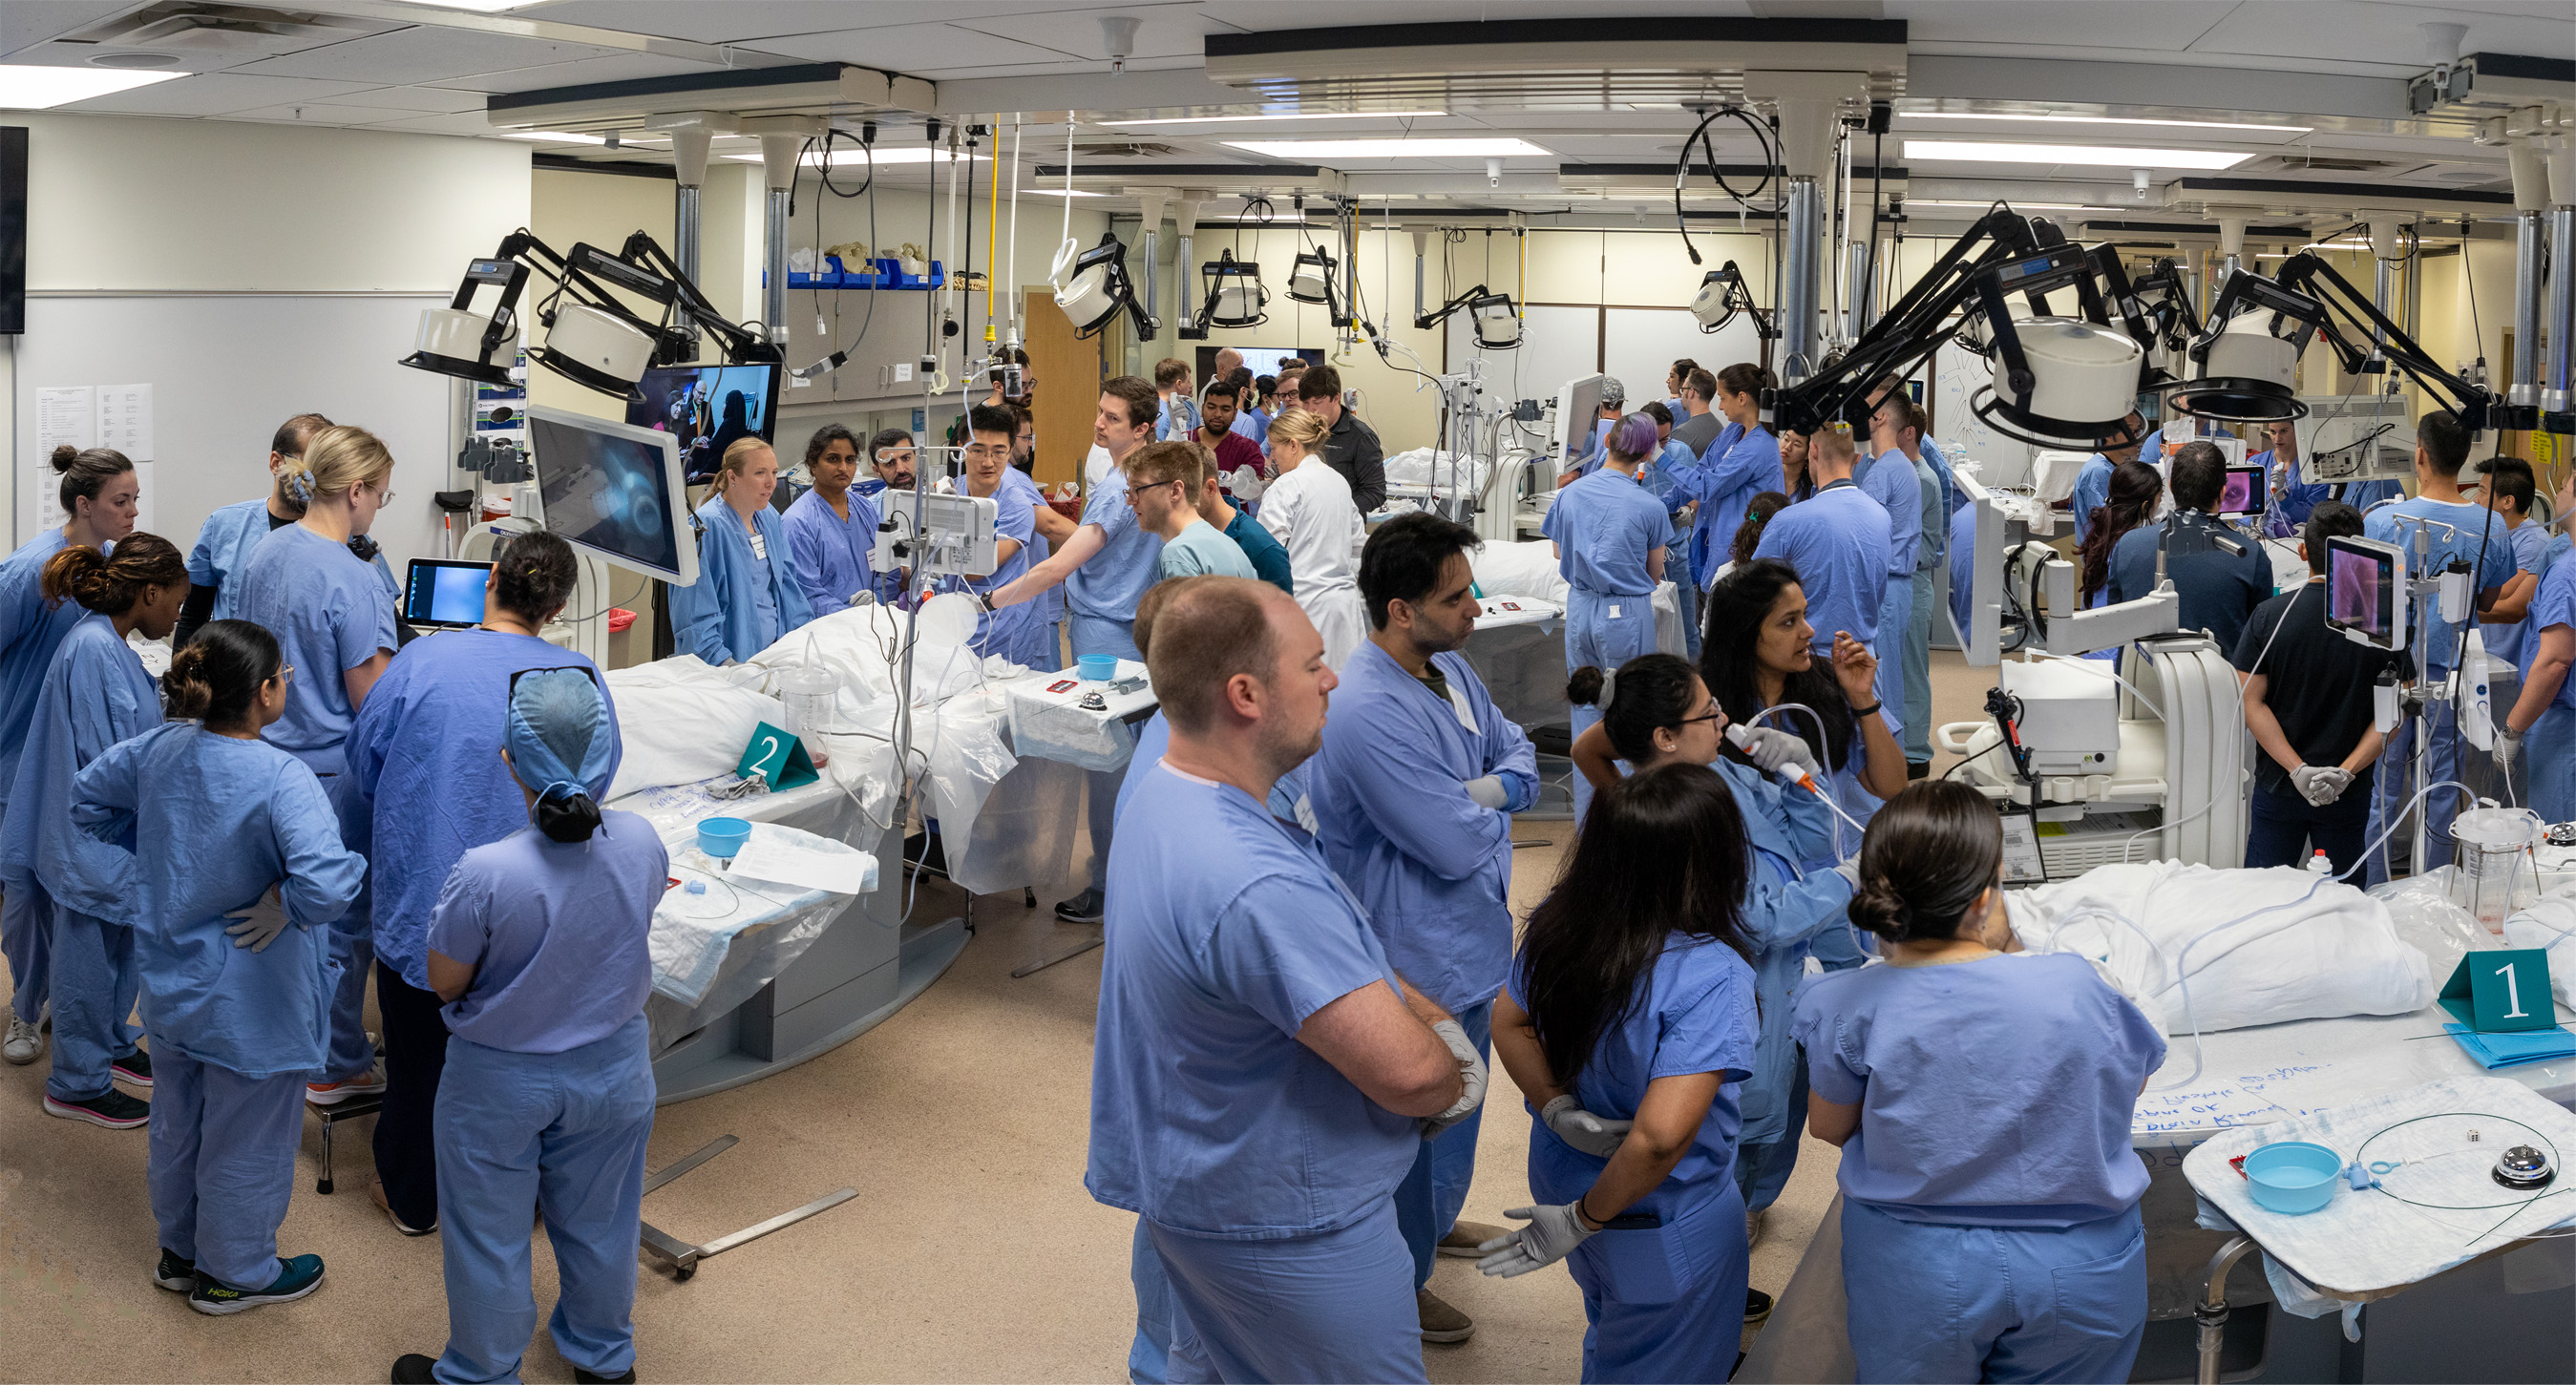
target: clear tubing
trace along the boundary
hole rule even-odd
[[[2191,1032],[2194,1056],[2191,1072],[2179,1080],[2159,1086],[2149,1086],[2146,1091],[2163,1091],[2187,1087],[2196,1082],[2203,1069],[2202,1035],[2191,1002],[2186,979],[2166,957],[2162,949],[2136,922],[2104,906],[2088,905],[2073,912],[2057,924],[2060,934],[2069,925],[2088,918],[2106,919],[2117,922],[2131,931],[2145,944],[2164,970],[2173,974],[2181,992],[2186,1025]]]
[[[1840,820],[1835,825],[1835,853],[1838,860],[1848,859],[1851,853],[1845,850],[1842,834],[1842,823],[1848,822],[1855,832],[1865,832],[1865,826],[1846,812],[1831,794],[1814,782],[1812,776],[1803,775],[1795,780],[1783,775],[1784,781],[1805,787],[1823,801]],[[1804,711],[1816,725],[1820,741],[1827,738],[1820,714],[1804,704],[1782,703],[1759,711],[1747,722],[1757,722],[1776,713],[1788,710]]]

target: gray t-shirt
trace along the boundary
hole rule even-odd
[[[1704,454],[1726,425],[1723,417],[1712,411],[1706,414],[1690,416],[1676,422],[1671,435],[1672,440],[1682,442],[1692,450],[1695,455]]]

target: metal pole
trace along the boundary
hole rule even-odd
[[[769,342],[782,343],[787,339],[786,310],[790,201],[799,155],[807,137],[804,133],[760,132],[766,188],[763,316]]]
[[[2571,334],[2576,334],[2576,207],[2562,202],[2550,211],[2551,274],[2548,288],[2547,333],[2549,340],[2548,366],[2539,402],[2545,412],[2564,413],[2576,408],[2576,390],[2571,390]]]
[[[1818,181],[1813,176],[1791,176],[1788,183],[1787,245],[1783,249],[1785,274],[1779,313],[1782,355],[1781,377],[1785,383],[1795,384],[1816,370],[1817,349],[1821,202]]]
[[[2539,401],[2539,353],[2543,293],[2542,250],[2548,229],[2549,188],[2542,152],[2525,140],[2509,147],[2516,211],[2516,271],[2513,306],[2513,342],[2510,354],[2507,393],[2507,404],[2524,408],[2536,407]]]
[[[2230,1312],[2225,1295],[2225,1280],[2235,1264],[2257,1246],[2251,1238],[2240,1234],[2227,1241],[2209,1262],[2209,1274],[2204,1298],[2194,1305],[2194,1315],[2198,1325],[2198,1362],[2196,1378],[2199,1385],[2219,1385],[2226,1324]]]

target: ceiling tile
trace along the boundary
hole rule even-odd
[[[480,74],[443,81],[440,85],[473,92],[516,93],[590,84],[718,72],[726,69],[695,61],[650,54],[620,54]],[[795,60],[763,54],[741,53],[737,68],[779,66]]]
[[[400,112],[449,114],[468,111],[479,112],[484,109],[484,97],[478,92],[427,86],[390,86],[371,88],[356,88],[333,97],[334,104],[383,109],[389,114]],[[317,86],[341,86],[337,83],[308,83]],[[282,81],[299,79],[268,79]],[[278,104],[273,101],[259,104]]]
[[[133,0],[8,0],[0,5],[0,55],[14,54],[18,50],[82,29],[132,6]]]
[[[263,107],[302,102],[318,105],[353,92],[367,90],[371,84],[272,77],[248,77],[227,73],[203,73],[55,108],[69,112],[178,116],[222,116]]]
[[[444,82],[451,79],[617,55],[618,51],[589,45],[426,26],[417,26],[264,60],[236,70],[245,74],[306,77],[386,84]]]
[[[400,112],[379,110],[373,113],[378,117],[395,117],[367,122],[371,128],[463,136],[499,137],[499,132],[479,110],[453,114],[410,115]],[[524,144],[529,142],[514,140],[510,143]]]
[[[942,16],[953,27],[1040,45],[1074,57],[1109,61],[1101,22],[1107,11],[1076,11],[976,19]],[[1117,12],[1141,20],[1128,59],[1186,57],[1197,63],[1204,57],[1204,37],[1208,32],[1238,33],[1236,26],[1218,23],[1185,6],[1163,6],[1147,9],[1122,8]]]
[[[2467,26],[2460,52],[2494,51],[2576,60],[2576,25],[2563,5],[2554,19],[2471,12],[2463,7],[2354,2],[2350,0],[2270,0],[2266,3],[2241,5],[2188,46],[2192,53],[2240,55],[2294,54],[2307,59],[2376,64],[2409,74],[2432,66],[2419,23],[2452,22]]]
[[[1890,0],[1888,17],[1907,21],[1909,45],[1915,42],[1969,42],[2007,49],[2046,44],[2135,52],[2178,52],[2239,7],[2237,0],[2160,0],[2156,4],[2031,3],[2027,0]]]
[[[778,37],[763,40],[763,49],[810,61],[837,61],[926,77],[932,73],[1064,62],[1075,56],[1055,49],[963,29],[944,23],[918,23],[909,25]]]
[[[413,113],[374,107],[317,102],[309,104],[282,104],[229,113],[222,118],[230,120],[299,124],[328,127],[367,126],[427,113]]]

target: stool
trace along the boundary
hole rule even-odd
[[[337,1122],[354,1117],[379,1113],[383,1104],[382,1093],[350,1097],[330,1106],[317,1106],[307,1103],[307,1110],[319,1119],[321,1135],[320,1175],[316,1184],[316,1193],[328,1195],[334,1192],[333,1130]]]

